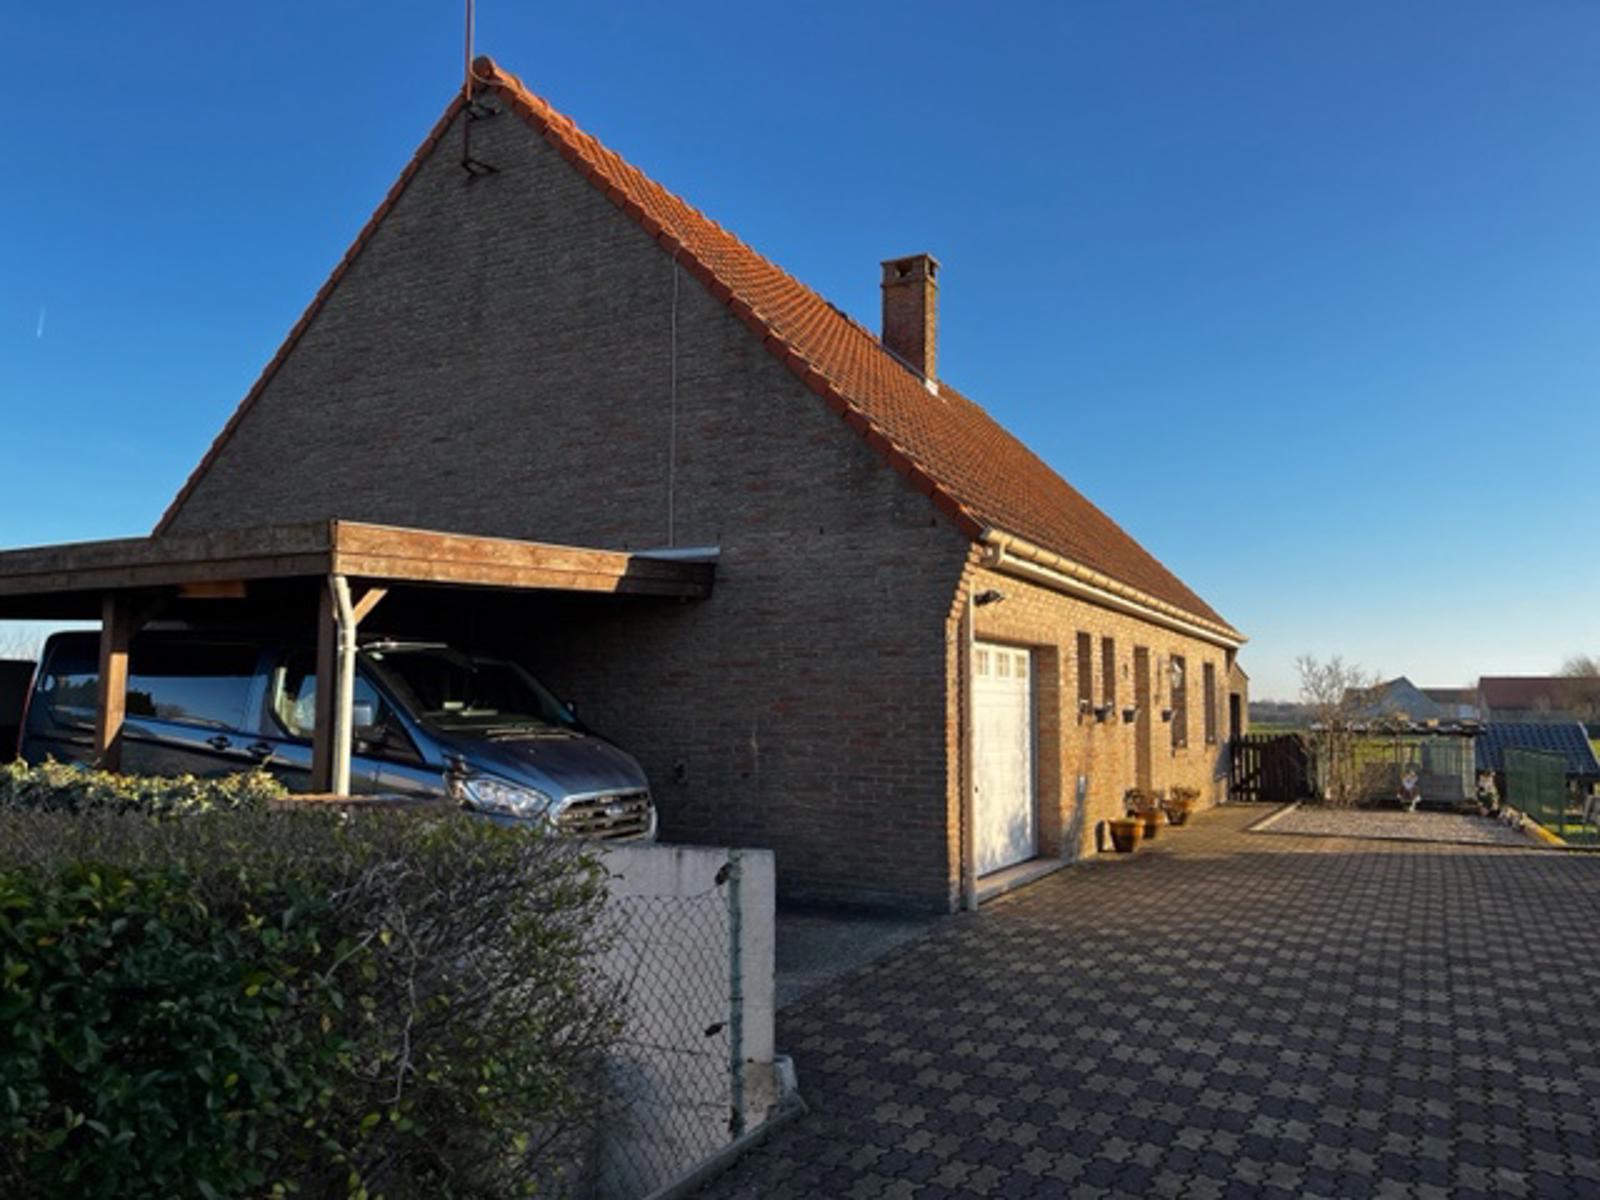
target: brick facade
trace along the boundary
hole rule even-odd
[[[1073,636],[1085,628],[1115,638],[1121,670],[1137,645],[1190,660],[1190,747],[1171,752],[1158,724],[1153,786],[1189,783],[1214,800],[1218,747],[1203,742],[1200,678],[1206,660],[1227,678],[1222,650],[984,569],[970,539],[761,345],[744,323],[544,141],[507,115],[474,126],[474,154],[499,172],[470,182],[456,160],[459,130],[446,131],[168,522],[173,534],[326,516],[632,550],[667,546],[719,546],[717,584],[710,600],[686,604],[611,600],[462,601],[452,632],[509,642],[558,693],[578,699],[583,717],[638,755],[658,797],[665,838],[774,847],[783,895],[940,910],[960,898],[964,612],[967,587],[1000,587],[1009,599],[978,611],[977,635],[1035,647],[1042,852],[1087,854],[1133,778],[1133,726],[1078,718]],[[1087,778],[1087,803],[1075,803],[1078,776]]]
[[[1180,785],[1198,789],[1204,806],[1226,799],[1227,762],[1226,723],[1228,658],[1222,647],[980,566],[975,560],[966,573],[964,587],[978,594],[991,588],[1004,593],[1004,601],[974,609],[976,638],[1031,648],[1034,660],[1036,740],[1036,787],[1041,855],[1077,858],[1104,847],[1104,821],[1125,812],[1124,793],[1136,784],[1136,740],[1142,725],[1124,721],[1122,710],[1135,702],[1134,655],[1138,647],[1149,651],[1154,701],[1151,723],[1151,788],[1162,793]],[[1081,631],[1093,635],[1093,651],[1089,657],[1094,702],[1103,698],[1102,638],[1112,637],[1117,668],[1115,711],[1107,722],[1080,712],[1076,639]],[[1166,668],[1174,654],[1184,658],[1187,672],[1188,739],[1185,747],[1172,746],[1172,723],[1160,720],[1159,710],[1171,703],[1171,689]],[[1204,664],[1212,663],[1217,681],[1215,739],[1207,742],[1204,712]],[[950,637],[960,638],[960,613],[951,617]],[[959,697],[960,680],[951,680],[952,695]],[[1084,802],[1077,801],[1080,776],[1084,784]],[[959,803],[959,790],[946,797],[952,806]]]

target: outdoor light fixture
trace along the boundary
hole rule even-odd
[[[997,589],[988,589],[975,595],[973,601],[975,606],[981,607],[1007,599],[1005,593]]]

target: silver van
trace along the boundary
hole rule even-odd
[[[520,665],[502,657],[468,653],[434,641],[370,641],[360,646],[354,692],[351,792],[448,799],[499,822],[545,821],[564,832],[597,838],[654,840],[657,817],[645,775],[633,756],[594,733]],[[313,651],[288,641],[188,630],[140,634],[131,645],[121,768],[132,775],[216,775],[263,767],[296,791],[309,791],[316,684]],[[98,636],[94,632],[54,634],[46,643],[28,702],[20,746],[24,761],[91,762],[98,687]]]

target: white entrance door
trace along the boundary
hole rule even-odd
[[[1029,651],[980,641],[973,650],[974,786],[973,810],[975,873],[981,876],[1034,857],[1038,848],[1034,796],[1032,665]]]

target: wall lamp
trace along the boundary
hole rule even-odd
[[[997,589],[988,589],[977,594],[973,598],[974,606],[981,607],[1007,599],[1005,593]]]

